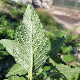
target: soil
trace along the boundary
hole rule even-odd
[[[71,30],[75,30],[72,28],[77,27],[76,31],[79,35],[80,33],[80,11],[76,10],[74,10],[66,8],[59,7],[53,6],[51,6],[48,10],[47,8],[48,11],[52,16],[55,20],[57,22],[63,26],[64,27]]]

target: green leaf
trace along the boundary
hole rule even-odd
[[[78,79],[79,75],[79,73],[73,76],[75,77],[73,78]]]
[[[64,65],[64,64],[56,64],[56,67],[54,68],[54,70],[52,70],[51,74],[48,76],[47,78],[43,79],[46,80],[48,77],[53,77],[54,80],[55,76],[59,76],[55,78],[63,78],[63,80],[70,79],[73,78],[74,75],[78,74],[78,73],[80,73],[80,68],[79,67],[71,68],[71,67],[69,67],[68,65]],[[53,66],[54,66],[54,65]],[[59,77],[60,76],[60,77]]]
[[[68,62],[73,61],[73,58],[71,54],[68,54],[64,56],[63,59],[64,60],[66,60]]]
[[[23,17],[23,20],[21,24],[17,29],[15,34],[14,49],[14,57],[17,63],[21,64],[23,68],[25,68],[27,71],[32,72],[30,71],[37,72],[40,67],[46,62],[47,57],[46,53],[47,55],[47,52],[51,49],[50,45],[51,47],[49,40],[46,36],[45,34],[45,30],[43,28],[42,24],[41,24],[38,16],[31,5],[29,4],[27,7],[26,11]]]
[[[49,53],[50,58],[51,57],[58,54],[58,53],[61,48],[61,46],[62,46],[65,39],[63,36],[62,38],[58,38],[55,40],[51,40],[51,51]]]
[[[13,57],[13,41],[11,40],[5,39],[1,39],[0,41],[1,45],[2,43],[4,47],[5,47],[9,54],[11,54]]]
[[[80,46],[80,41],[76,43],[74,43],[74,46]]]
[[[43,69],[47,71],[51,69],[51,66],[44,66],[44,68]]]
[[[47,77],[47,76],[46,72],[43,72],[43,75]]]
[[[0,32],[1,36],[3,32],[1,29]]]
[[[13,76],[7,79],[3,79],[6,80],[29,80],[24,78],[24,77],[15,76]]]
[[[62,59],[56,56],[51,57],[53,58],[49,58],[49,63],[51,63],[55,66],[57,64],[65,64],[65,65],[67,64],[63,61],[62,60]]]
[[[58,74],[62,74],[61,73],[68,79],[70,79],[75,75],[79,73],[80,73],[80,68],[78,67],[72,68],[67,65],[61,64],[57,64],[56,67],[59,71]]]
[[[19,73],[20,76],[26,74],[27,72],[27,70],[22,67],[22,66],[18,64],[14,64],[6,76],[7,77],[11,76],[12,75],[18,75]]]
[[[2,55],[0,52],[0,56],[8,56],[9,54],[7,52],[3,51]]]

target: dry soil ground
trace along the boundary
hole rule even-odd
[[[80,33],[80,11],[68,9],[69,8],[65,8],[53,6],[51,8],[47,9],[52,15],[54,17],[55,21],[59,23],[64,27],[71,30],[75,30],[72,28],[77,27],[76,31],[79,35]]]

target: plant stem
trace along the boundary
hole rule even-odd
[[[33,41],[32,43],[32,52],[31,63],[31,69],[30,76],[30,80],[32,80],[32,74],[33,62]]]
[[[30,76],[30,80],[32,80],[32,75],[33,63],[33,39],[32,41],[32,47],[30,48],[32,48],[31,52],[32,50],[31,55],[31,69]],[[31,34],[32,32],[32,27],[31,29]],[[32,24],[32,21],[31,22]]]

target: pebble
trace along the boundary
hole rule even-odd
[[[13,2],[20,2],[25,3],[29,0],[10,0]]]

